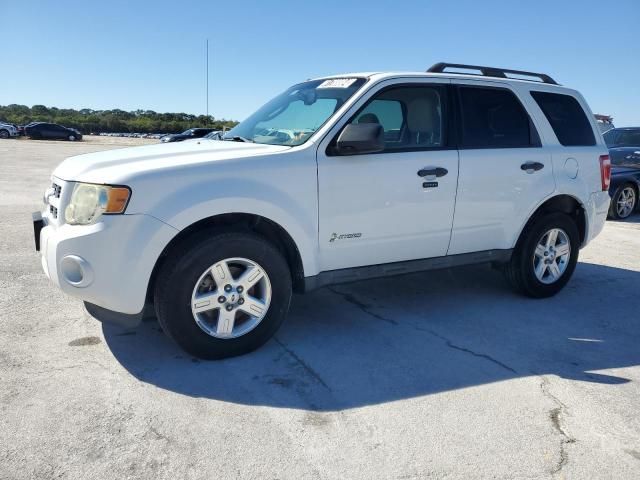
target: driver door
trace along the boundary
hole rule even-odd
[[[451,234],[458,175],[458,152],[451,140],[449,125],[449,84],[442,80],[409,79],[402,83],[386,82],[367,94],[354,107],[346,119],[338,123],[318,149],[319,226],[320,266],[322,271],[442,256],[446,255]],[[385,134],[385,149],[380,153],[343,156],[332,154],[332,145],[346,123],[381,123]]]

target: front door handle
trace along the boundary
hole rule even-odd
[[[540,170],[544,168],[544,164],[543,164],[539,162],[527,162],[523,164],[522,163],[521,168],[522,170],[527,172],[528,173],[533,173]]]
[[[446,175],[447,175],[448,171],[447,169],[440,167],[431,168],[433,167],[427,167],[427,168],[419,170],[416,174],[421,177],[430,176],[442,177]]]

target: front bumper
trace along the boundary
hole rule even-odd
[[[41,260],[44,273],[66,293],[103,309],[127,315],[140,315],[144,308],[148,285],[155,263],[165,247],[178,231],[157,219],[147,215],[106,215],[95,225],[81,226],[49,223],[45,214],[39,234]]]

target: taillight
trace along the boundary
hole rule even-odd
[[[600,165],[601,181],[603,191],[608,191],[610,185],[611,175],[611,161],[609,155],[601,155],[599,158]]]

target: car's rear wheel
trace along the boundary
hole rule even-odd
[[[628,183],[619,187],[614,194],[611,204],[610,211],[610,217],[617,219],[624,219],[630,216],[634,212],[638,205],[638,194],[635,188],[632,184]]]
[[[8,139],[10,135],[8,131],[4,129],[2,130],[0,130],[0,138],[3,139]]]
[[[580,242],[579,233],[576,225],[572,218],[565,214],[559,213],[551,213],[539,217],[526,228],[517,244],[510,261],[505,267],[505,273],[508,280],[517,290],[526,295],[536,298],[548,297],[556,294],[564,287],[571,277],[577,264]]]
[[[292,293],[291,275],[286,261],[278,249],[261,237],[250,233],[230,233],[216,234],[209,231],[189,240],[175,249],[161,269],[155,286],[154,299],[158,319],[165,332],[188,353],[204,359],[218,359],[247,353],[259,347],[271,338],[283,321],[289,308]]]

